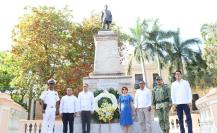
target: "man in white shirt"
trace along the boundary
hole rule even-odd
[[[54,126],[55,122],[56,108],[56,102],[60,100],[58,94],[54,89],[55,84],[55,80],[53,79],[49,79],[47,83],[48,83],[48,90],[43,92],[42,93],[40,97],[40,98],[42,101],[42,106],[43,118],[42,129],[42,133],[52,133],[53,131]]]
[[[76,112],[78,112],[78,101],[76,97],[74,96],[73,95],[72,89],[71,88],[67,88],[67,95],[63,96],[61,100],[60,105],[59,112],[62,118],[63,124],[63,133],[67,133],[68,125],[69,122],[69,128],[70,132],[68,133],[73,133],[74,121],[74,117]]]
[[[80,108],[81,113],[82,129],[82,133],[90,133],[90,126],[91,118],[91,114],[94,110],[94,96],[92,92],[88,90],[88,84],[84,84],[83,87],[83,91],[79,93],[78,98],[78,100]]]
[[[182,133],[186,133],[185,132],[183,121],[183,111],[185,112],[187,125],[188,127],[188,133],[192,133],[192,121],[190,109],[191,104],[192,100],[192,93],[191,88],[188,81],[182,79],[182,75],[181,71],[177,70],[175,73],[175,75],[176,81],[172,83],[171,90],[171,97],[173,105],[177,108],[176,109],[179,121],[180,128],[180,132]]]
[[[140,87],[140,89],[136,90],[135,97],[135,107],[138,117],[138,118],[140,125],[142,133],[151,133],[151,103],[152,105],[151,101],[152,101],[151,95],[151,91],[147,88],[145,87],[145,83],[144,81],[140,81],[139,85]]]

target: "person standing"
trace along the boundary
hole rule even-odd
[[[128,93],[128,88],[126,87],[122,87],[122,91],[121,89],[122,95],[120,95],[118,101],[119,105],[120,119],[120,125],[123,126],[124,132],[125,133],[131,133],[130,128],[130,127],[133,123],[132,116],[132,101],[133,101],[131,96]]]
[[[145,83],[144,81],[140,81],[139,83],[140,89],[137,89],[135,95],[135,109],[137,113],[142,133],[149,133],[153,132],[151,130],[151,107],[152,103],[151,92],[148,88],[145,87]]]
[[[169,113],[171,106],[171,97],[170,88],[166,85],[163,82],[162,78],[159,76],[156,78],[157,82],[157,86],[154,87],[153,96],[153,105],[155,109],[159,119],[159,123],[161,128],[163,132],[164,133],[169,133],[170,126],[169,121]]]
[[[53,130],[55,122],[56,109],[56,105],[57,101],[59,101],[60,100],[58,94],[54,89],[55,85],[55,80],[53,79],[49,79],[47,83],[48,83],[48,89],[47,91],[43,91],[40,97],[40,98],[42,101],[42,108],[43,118],[42,129],[42,133],[53,133]]]
[[[60,105],[59,112],[61,116],[63,124],[63,133],[67,133],[68,125],[69,123],[69,128],[70,132],[68,133],[73,133],[74,121],[74,117],[76,112],[78,112],[78,101],[76,97],[74,96],[71,88],[67,88],[67,95],[63,96],[60,102]]]
[[[94,96],[92,92],[88,90],[88,84],[85,83],[83,86],[83,91],[79,93],[78,98],[78,100],[80,108],[81,113],[82,129],[82,133],[90,133],[90,127],[91,117],[91,113],[93,113],[94,109]]]
[[[182,74],[180,70],[177,70],[175,73],[175,75],[176,81],[172,83],[171,90],[171,97],[173,105],[176,107],[177,115],[178,115],[178,119],[180,127],[180,131],[181,133],[185,133],[185,130],[183,122],[183,111],[185,112],[187,125],[188,129],[188,133],[193,133],[192,128],[192,121],[190,109],[191,104],[192,100],[192,93],[191,88],[189,82],[183,79],[182,78]]]

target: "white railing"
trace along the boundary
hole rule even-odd
[[[213,88],[203,97],[196,101],[196,104],[198,109],[200,113],[200,117],[201,119],[200,123],[201,127],[201,133],[217,133],[217,88]]]
[[[42,120],[21,120],[20,123],[20,132],[18,133],[41,133]],[[174,116],[170,116],[169,121],[170,119],[170,133],[179,133],[179,128],[178,119],[176,115],[172,115]],[[192,114],[192,118],[193,126],[194,133],[200,133],[199,120],[199,114]],[[57,131],[55,132],[55,130],[61,131],[62,131],[62,122],[59,120],[55,122],[54,132],[55,133],[57,133]],[[76,128],[81,128],[81,126],[80,121],[75,121],[75,125],[76,125],[74,130],[76,130]],[[98,124],[94,124],[93,128],[94,127],[98,127],[102,125]],[[118,124],[113,124],[112,126],[116,127],[120,125]],[[187,126],[185,122],[185,127],[187,132]],[[137,127],[139,125],[135,126]],[[137,124],[139,123],[135,123]],[[61,126],[61,130],[60,128]]]

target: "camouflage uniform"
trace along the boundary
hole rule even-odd
[[[160,86],[158,86],[154,87],[153,96],[153,105],[155,106],[156,112],[159,118],[159,121],[161,129],[165,132],[168,132],[169,133],[169,128],[170,130],[169,123],[169,116],[170,106],[171,102],[170,89],[167,85],[163,84]]]

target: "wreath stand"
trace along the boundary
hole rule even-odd
[[[99,133],[102,133],[102,123],[99,123]],[[113,133],[111,131],[111,125],[109,121],[108,126],[109,133]]]

